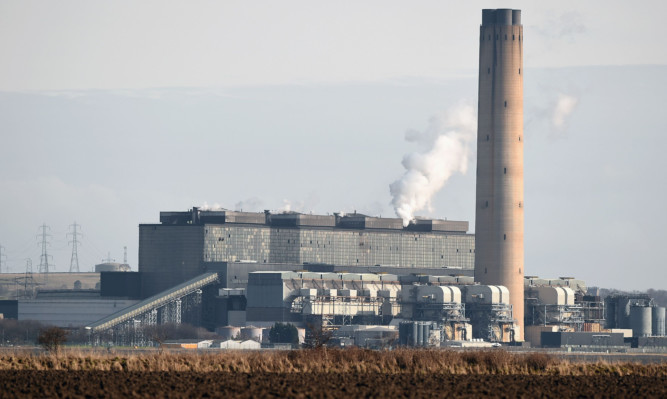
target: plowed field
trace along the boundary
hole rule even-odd
[[[155,398],[168,397],[181,398],[204,397],[239,397],[243,398],[282,397],[348,398],[357,397],[496,397],[519,398],[551,397],[556,398],[584,397],[605,398],[636,397],[667,398],[667,388],[664,378],[632,375],[622,376],[612,375],[582,376],[522,375],[485,375],[421,374],[404,373],[394,374],[366,373],[281,373],[187,372],[85,371],[0,370],[0,397],[151,397]]]

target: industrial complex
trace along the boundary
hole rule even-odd
[[[242,341],[205,344],[221,348],[257,348],[269,343],[268,330],[277,323],[290,323],[299,329],[300,342],[325,333],[331,345],[385,348],[399,345],[439,347],[497,346],[578,347],[590,350],[625,350],[632,347],[667,348],[665,333],[665,308],[646,295],[614,295],[603,298],[575,277],[542,278],[524,274],[523,131],[523,29],[520,10],[483,10],[479,39],[479,90],[475,235],[470,233],[468,221],[416,218],[404,227],[402,219],[375,217],[356,213],[320,215],[291,212],[245,212],[194,207],[188,210],[160,212],[158,223],[139,224],[139,263],[137,273],[124,264],[99,264],[95,273],[26,274],[0,280],[10,299],[0,301],[0,311],[6,319],[33,320],[70,329],[86,329],[91,344],[112,343],[150,346],[145,327],[186,323],[216,331],[221,336]],[[186,343],[195,348],[204,344]]]

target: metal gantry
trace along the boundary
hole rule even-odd
[[[164,324],[182,324],[184,314],[188,315],[187,319],[197,318],[200,314],[200,308],[203,293],[202,288],[218,281],[217,273],[207,273],[149,298],[85,327],[90,331],[92,343],[111,342],[119,344],[146,345],[148,341],[145,335],[145,328]]]

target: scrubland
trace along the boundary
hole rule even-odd
[[[461,397],[557,397],[615,397],[632,395],[642,397],[667,397],[667,364],[614,363],[602,361],[591,363],[574,363],[542,353],[513,353],[502,350],[464,351],[400,349],[389,351],[373,351],[361,349],[332,350],[328,349],[283,351],[163,352],[119,354],[65,349],[56,354],[4,353],[0,355],[0,380],[4,388],[4,396],[31,396],[106,397],[129,396],[189,397],[197,396],[225,397],[337,397],[366,396],[439,397],[451,394]]]

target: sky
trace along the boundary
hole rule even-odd
[[[633,289],[667,289],[667,280],[661,248],[667,221],[660,199],[665,196],[667,163],[657,151],[666,144],[663,94],[667,88],[667,44],[660,28],[667,6],[664,2],[578,1],[543,2],[349,1],[187,1],[4,1],[0,2],[0,196],[0,241],[4,271],[23,272],[29,257],[36,272],[40,261],[39,226],[47,224],[55,271],[69,271],[71,256],[71,224],[80,224],[79,268],[87,271],[107,257],[121,261],[125,245],[132,268],[137,271],[138,223],[158,223],[159,212],[208,204],[252,211],[289,209],[317,213],[352,211],[395,217],[389,186],[404,175],[403,157],[428,153],[429,143],[405,140],[407,135],[449,134],[445,116],[463,108],[476,108],[478,35],[482,8],[521,8],[524,27],[526,274],[548,277],[575,276],[599,287]],[[418,211],[420,216],[467,220],[474,230],[475,147],[464,140],[465,157],[457,158],[462,165],[432,196],[429,209]]]

